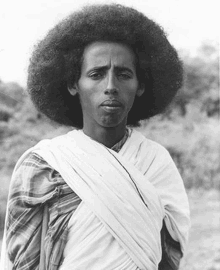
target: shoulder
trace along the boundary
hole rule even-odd
[[[40,171],[44,174],[46,174],[46,172],[50,172],[54,169],[49,166],[49,165],[42,157],[35,153],[30,150],[32,149],[30,149],[24,153],[18,161],[15,167],[14,171],[13,176],[15,175],[22,174],[22,176],[26,175],[27,177],[34,176],[40,172]]]
[[[132,144],[137,146],[136,147],[138,152],[137,153],[140,157],[145,158],[147,157],[151,159],[164,160],[165,163],[173,161],[170,155],[170,154],[166,148],[157,142],[147,138],[141,132],[134,130],[133,129],[131,136]]]
[[[50,150],[53,145],[60,145],[67,140],[68,133],[63,135],[57,136],[51,139],[44,139],[40,141],[34,146],[26,151],[19,159],[16,164],[12,177],[12,183],[19,183],[25,186],[32,185],[41,187],[40,186],[44,184],[44,186],[58,184],[62,183],[63,185],[63,180],[58,172],[47,162],[45,158],[38,154],[38,151],[41,150],[46,153]]]
[[[149,180],[153,182],[154,184],[160,182],[160,184],[166,182],[165,179],[173,179],[173,181],[177,181],[182,182],[182,180],[177,168],[170,154],[166,148],[160,144],[152,140],[147,138],[141,133],[135,130],[133,130],[128,142],[127,146],[123,149],[122,155],[128,160],[134,164],[144,175],[148,176]]]
[[[154,171],[157,176],[159,176],[159,174],[164,175],[161,177],[165,177],[166,174],[168,176],[167,177],[172,175],[180,179],[180,176],[177,168],[168,150],[163,146],[157,142],[154,141],[147,138],[145,138],[142,148],[142,155],[145,160],[151,160],[150,161],[151,163],[150,170]],[[149,161],[147,162],[149,165]]]
[[[50,181],[52,182],[57,181],[54,176],[56,174],[54,169],[40,156],[36,153],[34,152],[30,152],[17,164],[12,176],[12,178],[20,176],[23,179],[29,179],[34,178],[34,181],[38,180],[38,177],[42,179],[45,177]]]
[[[168,150],[162,145],[157,142],[147,138],[145,138],[143,145],[143,150],[148,152],[152,154],[157,161],[161,160],[160,161],[166,164],[173,163],[172,157],[171,156]]]
[[[29,152],[25,158],[24,156],[24,158],[17,167],[15,171],[16,172],[24,173],[23,172],[27,175],[34,176],[40,173],[42,173],[42,175],[53,172],[53,168],[40,156],[37,153],[31,152],[30,153]]]
[[[143,146],[150,149],[156,153],[163,154],[169,154],[168,150],[162,145],[157,142],[147,138],[148,137],[144,137],[144,141]]]
[[[55,195],[57,188],[63,181],[61,177],[45,160],[35,153],[29,152],[23,159],[16,167],[13,173],[10,186],[10,198],[18,196],[28,203],[31,204],[37,204],[47,200]]]

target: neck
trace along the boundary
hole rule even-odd
[[[126,125],[122,126],[121,126],[110,128],[106,128],[101,126],[97,127],[97,126],[93,129],[94,128],[83,127],[83,131],[86,135],[90,137],[94,140],[106,146],[106,147],[110,148],[113,146],[122,139],[125,134],[126,130]]]

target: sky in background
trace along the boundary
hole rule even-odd
[[[133,7],[142,12],[162,26],[165,30],[171,43],[179,50],[184,50],[190,53],[194,53],[203,42],[211,42],[217,44],[219,41],[219,32],[220,34],[219,22],[220,0],[120,0],[114,1],[106,0],[104,1],[86,0],[3,0],[0,3],[0,79],[4,82],[14,81],[24,86],[26,85],[27,71],[28,61],[35,43],[44,37],[48,30],[73,11],[88,3],[110,3],[114,2]]]

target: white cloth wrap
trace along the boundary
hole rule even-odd
[[[84,270],[88,269],[101,270],[137,270],[139,269],[131,258],[119,244],[117,240],[111,235],[104,225],[89,208],[86,204],[82,201],[72,216],[69,221],[68,228],[69,231],[67,243],[64,250],[64,260],[59,270],[67,270],[71,269]]]
[[[161,259],[161,248],[160,231],[162,227],[162,221],[164,217],[168,229],[173,238],[181,243],[182,252],[184,251],[189,229],[189,209],[187,197],[183,185],[182,180],[174,164],[167,151],[161,146],[154,142],[148,140],[137,131],[134,130],[118,154],[113,151],[94,141],[88,137],[81,131],[74,130],[65,135],[60,136],[51,140],[43,140],[33,148],[27,151],[20,159],[17,164],[17,167],[31,151],[35,152],[44,158],[54,169],[58,171],[66,182],[78,195],[87,206],[92,211],[130,257],[138,268],[149,270],[156,270]]]

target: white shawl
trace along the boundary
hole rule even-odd
[[[118,154],[113,151],[91,139],[82,132],[74,130],[65,135],[49,140],[42,141],[23,155],[17,165],[32,151],[43,157],[54,169],[58,171],[66,182],[87,205],[95,214],[124,249],[131,258],[140,269],[156,270],[161,259],[161,244],[160,233],[162,226],[162,222],[164,218],[168,229],[173,238],[180,243],[183,252],[187,240],[189,227],[189,208],[187,198],[181,178],[174,164],[167,151],[161,146],[147,139],[138,132],[134,130]]]

